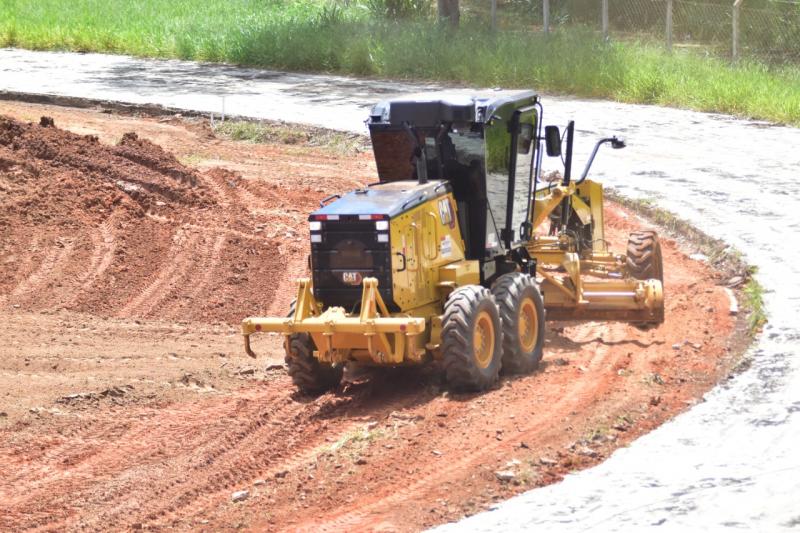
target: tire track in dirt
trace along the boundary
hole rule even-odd
[[[90,230],[88,238],[91,243],[92,251],[88,258],[88,265],[83,272],[77,278],[76,282],[68,286],[62,286],[57,296],[60,303],[58,307],[65,308],[73,308],[82,294],[91,290],[94,283],[100,280],[113,261],[116,248],[116,243],[112,229],[112,215],[98,226],[95,230]]]
[[[284,272],[277,281],[277,286],[275,290],[274,296],[266,312],[267,316],[285,316],[289,309],[289,302],[296,298],[297,292],[297,279],[307,274],[307,268],[305,260],[301,259],[296,259],[287,263]]]
[[[281,205],[284,201],[278,194],[270,190],[264,191],[268,194],[264,197],[260,197],[247,189],[246,182],[240,182],[235,189],[236,195],[247,211],[254,214],[270,216],[287,217],[291,216],[286,211],[279,208],[271,207],[266,207],[266,205],[273,204]]]
[[[197,252],[195,246],[200,239],[198,233],[193,233],[186,237],[186,230],[182,226],[172,236],[173,243],[159,268],[153,275],[152,281],[135,297],[119,310],[117,316],[122,318],[134,316],[147,316],[174,288],[185,277],[186,273],[194,264],[194,258]]]
[[[20,508],[23,516],[31,506],[44,501],[49,509],[57,509],[79,494],[91,503],[93,493],[100,485],[103,499],[102,507],[115,510],[107,516],[124,521],[124,514],[135,511],[136,502],[126,503],[125,498],[145,492],[151,494],[169,489],[177,484],[177,480],[190,478],[192,470],[208,468],[224,453],[237,448],[237,440],[246,436],[260,426],[258,417],[246,417],[248,424],[245,430],[234,431],[224,422],[236,416],[241,402],[256,401],[256,407],[269,418],[282,418],[294,406],[281,396],[259,400],[251,392],[249,396],[192,402],[153,412],[133,413],[120,422],[102,422],[79,438],[71,437],[36,460],[35,467],[25,468],[33,462],[23,459],[16,467],[9,486],[25,485],[27,494],[5,499],[9,508]],[[136,484],[136,475],[151,468],[157,469],[146,487]],[[53,524],[65,518],[53,517]],[[193,429],[204,426],[206,430],[199,432]],[[116,505],[108,506],[114,500],[119,500]],[[137,414],[146,416],[138,421]],[[129,473],[131,480],[122,479]],[[89,518],[97,513],[87,512]],[[102,520],[95,527],[102,528]],[[208,425],[208,420],[217,421]]]
[[[311,461],[327,441],[335,439],[352,430],[359,423],[344,419],[338,423],[315,418],[320,406],[315,403],[301,403],[291,399],[289,381],[283,378],[277,393],[265,399],[263,388],[221,401],[209,401],[163,410],[124,431],[115,431],[112,439],[106,437],[107,425],[101,425],[80,439],[71,439],[71,445],[48,451],[46,461],[36,460],[37,468],[23,468],[10,479],[8,491],[0,491],[0,498],[13,494],[11,487],[24,484],[27,494],[4,499],[17,517],[6,525],[17,527],[100,529],[110,524],[120,527],[141,523],[169,526],[172,522],[192,516],[202,516],[207,508],[211,512],[230,497],[229,491],[260,478],[273,479],[277,473],[292,470]],[[39,505],[60,511],[47,518],[36,510]],[[84,502],[73,517],[67,510],[74,501]],[[145,487],[138,480],[143,474],[149,481]],[[92,512],[93,508],[111,510],[107,512]],[[206,424],[203,433],[193,430]],[[6,463],[12,470],[17,460]],[[316,429],[313,433],[298,428]],[[150,504],[141,509],[142,502]]]
[[[219,233],[236,236],[243,239],[256,240],[261,238],[254,234],[241,231],[228,227],[215,227],[215,226],[186,222],[161,215],[150,213],[146,213],[147,218],[170,227],[181,227],[202,233],[206,233],[210,234]]]
[[[197,474],[189,487],[169,505],[153,512],[148,519],[154,514],[161,519],[156,525],[167,526],[174,521],[210,515],[222,505],[229,501],[231,490],[252,486],[252,482],[257,479],[271,480],[280,478],[311,462],[329,446],[329,441],[337,441],[360,424],[354,422],[338,424],[332,427],[324,427],[309,437],[307,429],[309,421],[308,413],[304,411],[291,418],[285,418],[286,425],[279,433],[269,436],[269,441],[262,435],[253,435],[248,438],[249,442],[241,442],[237,447],[229,449],[229,457],[217,464],[217,469],[223,472]],[[266,460],[257,458],[265,442],[280,444]],[[177,511],[191,507],[192,513],[188,515]]]
[[[113,215],[99,225],[97,232],[92,234],[91,238],[95,246],[90,262],[87,273],[82,280],[81,290],[85,291],[90,290],[92,286],[106,271],[113,261],[116,248],[116,243],[113,231]]]
[[[179,269],[170,276],[168,287],[164,290],[161,298],[151,303],[141,315],[146,316],[171,316],[180,315],[187,305],[197,308],[202,307],[202,303],[197,296],[204,291],[208,290],[208,282],[211,272],[219,265],[222,246],[225,241],[225,235],[220,235],[214,238],[215,232],[194,233],[194,238],[191,243],[187,243],[187,248],[193,248],[191,255],[185,268]],[[219,242],[219,250],[215,251]]]
[[[240,178],[234,173],[220,168],[213,172],[205,172],[204,177],[208,178],[206,182],[226,206],[239,212],[248,212],[254,215],[266,216],[270,221],[270,227],[280,232],[279,220],[285,220],[285,228],[297,232],[296,224],[301,217],[299,213],[290,213],[285,210],[286,198],[271,189],[263,188],[264,196],[257,195],[248,188],[249,182]],[[275,281],[275,289],[266,312],[270,315],[274,314],[283,315],[296,290],[296,280],[305,270],[305,257],[289,254],[284,268]],[[230,233],[252,240],[262,240],[264,236],[246,233],[228,228],[224,229]],[[284,205],[284,208],[277,207],[264,207],[270,204]],[[228,198],[233,195],[233,201]]]
[[[200,278],[192,281],[192,288],[186,296],[188,300],[196,305],[202,305],[203,302],[198,301],[201,293],[209,286],[220,264],[222,252],[227,239],[226,233],[218,233],[207,255],[202,258],[197,267],[201,273]]]
[[[466,477],[488,457],[509,446],[507,442],[500,441],[495,444],[484,446],[477,451],[463,455],[457,459],[449,461],[443,465],[440,461],[433,460],[424,465],[421,472],[414,472],[415,479],[401,488],[390,482],[381,491],[359,500],[357,509],[330,515],[321,520],[313,520],[294,527],[290,530],[307,532],[372,531],[375,525],[400,506],[407,505],[412,501],[427,502],[426,494],[446,482],[455,482]],[[541,435],[556,420],[586,402],[586,398],[599,398],[610,385],[607,381],[592,378],[591,372],[613,367],[624,356],[615,352],[609,361],[609,347],[602,343],[596,351],[583,378],[578,380],[562,395],[560,400],[549,407],[546,414],[540,416],[515,436],[515,440],[524,440]],[[605,329],[601,326],[597,326],[584,333],[585,340],[599,336]],[[512,406],[508,406],[510,411],[517,412]]]
[[[38,247],[40,239],[40,235],[35,235],[27,242],[23,241],[18,244],[19,253],[25,255],[21,265],[15,268],[13,275],[14,281],[12,287],[4,291],[0,296],[0,304],[5,305],[15,289],[19,287],[24,281],[28,277],[36,270],[35,265],[35,252]]]
[[[43,258],[39,267],[30,275],[21,282],[11,293],[11,297],[20,299],[24,299],[28,294],[45,286],[46,284],[58,279],[59,275],[66,265],[74,247],[74,241],[69,241],[63,242],[60,240],[56,240],[56,244],[52,245]]]

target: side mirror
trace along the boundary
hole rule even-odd
[[[551,157],[561,156],[562,151],[561,148],[561,135],[558,127],[550,125],[545,127],[545,142],[547,155]]]
[[[520,124],[520,131],[517,140],[517,150],[519,154],[529,154],[533,138],[533,124]]]
[[[612,149],[621,149],[626,147],[626,144],[624,139],[618,138],[616,136],[612,137],[611,142]]]

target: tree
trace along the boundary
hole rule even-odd
[[[459,0],[437,0],[438,12],[439,21],[448,23],[454,27],[458,27],[460,17]]]

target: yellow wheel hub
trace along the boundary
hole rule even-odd
[[[476,320],[473,335],[473,343],[474,355],[477,365],[481,368],[487,368],[491,363],[493,356],[495,341],[495,336],[494,325],[490,314],[486,311],[481,311]]]
[[[534,350],[538,336],[538,319],[536,307],[534,303],[529,297],[522,301],[520,307],[518,325],[518,334],[522,351],[528,353]]]

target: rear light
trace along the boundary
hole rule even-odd
[[[385,231],[389,229],[389,222],[386,220],[379,220],[375,222],[375,229],[379,231]]]
[[[389,235],[384,233],[382,233],[377,235],[377,242],[384,243],[388,243],[389,241]]]
[[[310,238],[312,243],[321,243],[322,241],[322,235],[320,234],[311,234]]]
[[[319,231],[322,229],[322,225],[321,221],[312,221],[309,223],[309,227],[310,231]]]
[[[386,215],[376,214],[371,214],[369,215],[358,215],[359,220],[382,220],[386,218]]]
[[[327,220],[332,221],[339,220],[339,215],[313,215],[311,220],[318,221],[323,221]]]

